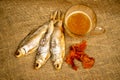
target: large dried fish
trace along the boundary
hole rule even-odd
[[[50,21],[49,26],[47,30],[47,31],[43,37],[40,41],[39,47],[38,50],[36,57],[35,64],[35,69],[39,69],[41,66],[45,64],[50,57],[51,53],[50,55],[50,49],[49,51],[50,46],[50,42],[51,36],[53,32],[54,28],[55,18],[57,14],[57,11],[52,15],[51,16],[52,19]]]
[[[39,42],[42,37],[46,32],[48,27],[48,22],[46,23],[35,31],[28,35],[22,42],[18,48],[18,50],[16,52],[15,56],[18,57],[19,57],[30,54],[31,53],[35,52],[39,45]]]
[[[62,63],[63,65],[63,61],[65,54],[65,44],[63,30],[62,24],[63,22],[63,14],[60,13],[62,12],[58,12],[58,21],[55,26],[54,31],[52,35],[51,44],[51,50],[50,48],[52,56],[52,60],[54,63],[55,68],[57,69],[61,69]]]

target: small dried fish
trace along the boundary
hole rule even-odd
[[[16,57],[19,57],[30,54],[31,53],[35,52],[39,45],[39,42],[40,40],[47,30],[48,26],[48,23],[45,23],[44,25],[39,28],[35,31],[28,35],[22,42],[18,48],[15,54]]]
[[[51,53],[50,55],[50,49],[49,51],[50,46],[50,42],[51,36],[53,32],[54,28],[55,18],[57,14],[57,10],[56,13],[55,11],[53,15],[51,15],[51,18],[48,29],[47,30],[47,31],[43,37],[40,41],[40,42],[37,54],[36,55],[35,65],[35,69],[39,69],[41,66],[45,64],[50,57]]]
[[[63,30],[62,24],[63,22],[63,15],[59,10],[58,15],[58,21],[55,26],[54,31],[52,35],[51,44],[51,49],[50,49],[52,56],[52,60],[54,63],[55,68],[57,69],[61,69],[62,63],[63,65],[63,61],[65,54],[65,44]]]

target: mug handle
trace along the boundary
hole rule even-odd
[[[94,27],[96,28],[92,30],[90,34],[91,35],[99,35],[103,33],[105,33],[105,29],[102,27]]]

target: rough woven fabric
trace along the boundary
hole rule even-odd
[[[0,80],[120,80],[120,1],[118,0],[9,0],[11,1],[5,0],[0,0]],[[97,22],[98,22],[97,26],[101,26],[105,28],[106,29],[106,33],[99,35],[90,36],[83,38],[75,39],[68,36],[68,34],[65,34],[66,44],[66,55],[68,52],[70,44],[71,45],[79,42],[83,39],[87,41],[87,45],[86,53],[91,56],[95,58],[96,61],[94,66],[90,69],[83,69],[80,62],[76,61],[75,62],[79,67],[78,71],[74,71],[69,65],[64,62],[61,70],[58,71],[54,69],[51,59],[40,69],[36,71],[33,67],[34,62],[35,58],[35,53],[34,53],[30,55],[19,58],[15,58],[14,54],[19,44],[30,31],[37,28],[45,22],[49,20],[49,17],[50,13],[58,9],[63,11],[64,13],[70,7],[76,4],[82,4],[86,5],[90,7],[94,10],[97,15]]]

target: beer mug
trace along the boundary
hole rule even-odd
[[[95,12],[90,8],[86,6],[82,5],[74,5],[76,6],[71,6],[73,7],[69,8],[65,15],[65,19],[64,22],[65,20],[65,25],[64,27],[67,33],[71,36],[76,37],[85,36],[93,34],[100,34],[105,32],[105,29],[101,27],[98,27],[96,26],[97,20]]]

